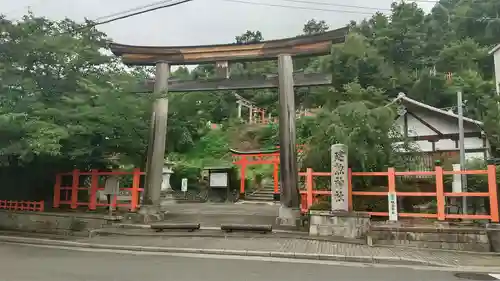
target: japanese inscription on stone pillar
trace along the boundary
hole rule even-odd
[[[348,158],[347,147],[342,144],[336,144],[331,146],[331,190],[332,194],[331,201],[331,205],[332,211],[348,211]]]

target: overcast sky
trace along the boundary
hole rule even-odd
[[[187,3],[103,25],[98,28],[109,35],[116,43],[139,45],[192,45],[226,43],[234,42],[234,37],[248,30],[260,30],[265,39],[278,39],[298,35],[306,21],[313,18],[326,21],[332,29],[343,26],[351,20],[360,20],[379,10],[384,12],[390,8],[391,0],[195,0]],[[0,0],[0,13],[6,14],[9,19],[19,19],[29,9],[37,15],[45,16],[51,19],[61,19],[68,17],[76,21],[81,21],[85,18],[94,19],[132,8],[152,3],[159,0]],[[276,7],[243,3],[233,1],[238,1],[285,6],[289,7]],[[434,3],[419,3],[428,12]],[[369,7],[364,9],[347,7],[341,5]],[[292,8],[289,6],[308,8],[312,10]],[[321,5],[313,3],[326,3]]]

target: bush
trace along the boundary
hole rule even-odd
[[[310,210],[317,211],[330,211],[331,209],[331,203],[332,202],[324,200],[326,201],[321,201],[313,203],[313,204],[310,208]]]
[[[193,163],[184,162],[180,162],[175,164],[173,168],[174,173],[171,177],[170,181],[171,185],[174,190],[181,190],[182,178],[188,178],[188,191],[193,189],[197,190],[201,187],[199,186],[202,168],[199,166],[191,164]]]

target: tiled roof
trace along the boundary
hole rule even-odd
[[[403,93],[400,93],[397,98],[390,102],[387,106],[391,105],[397,102],[401,102],[411,104],[418,107],[424,108],[430,111],[458,119],[458,115],[452,112],[447,111],[431,106],[415,100],[408,97]],[[465,117],[463,118],[464,122],[467,122],[472,123],[481,126],[483,125],[483,122],[469,118]]]

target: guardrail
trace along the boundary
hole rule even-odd
[[[5,200],[0,200],[0,209],[18,211],[28,211],[43,212],[44,210],[44,201],[25,201]]]
[[[75,209],[81,206],[88,206],[88,210],[95,210],[98,206],[111,207],[115,208],[120,207],[128,208],[131,211],[136,211],[139,205],[139,200],[140,194],[143,190],[140,186],[140,177],[146,174],[135,168],[133,172],[120,171],[104,172],[100,172],[97,170],[92,170],[89,172],[83,172],[76,169],[69,173],[60,173],[56,175],[56,182],[54,188],[53,208],[58,208],[63,205],[68,205],[71,209]],[[132,187],[120,187],[119,192],[125,192],[130,193],[129,199],[124,200],[127,202],[118,202],[118,198],[119,194],[114,194],[109,202],[98,202],[97,193],[99,191],[104,191],[104,187],[99,186],[99,177],[104,176],[126,176],[131,174],[132,178]],[[90,186],[81,186],[81,176],[90,176]],[[67,186],[63,185],[63,176],[72,176],[71,186]],[[84,196],[79,191],[86,191],[88,195]]]
[[[455,219],[488,219],[494,222],[499,222],[498,202],[496,176],[496,165],[488,165],[487,170],[444,171],[442,167],[436,166],[434,171],[414,171],[396,172],[394,168],[389,168],[387,172],[353,172],[349,169],[348,176],[349,180],[348,185],[348,202],[349,210],[353,211],[352,200],[353,196],[387,196],[391,195],[397,197],[409,196],[420,197],[435,197],[437,204],[437,213],[396,213],[400,217],[409,217],[434,218],[438,220]],[[444,189],[443,179],[444,175],[456,175],[454,174],[477,175],[486,175],[488,179],[488,192],[445,192]],[[489,197],[490,209],[488,214],[447,214],[445,210],[446,201],[446,197]],[[436,186],[435,192],[402,192],[396,190],[396,176],[421,176],[435,176]],[[312,168],[307,168],[306,173],[302,172],[298,175],[307,177],[305,181],[306,190],[301,190],[301,210],[306,213],[313,204],[318,196],[331,195],[331,190],[314,190],[313,176],[331,176],[331,172],[313,172]],[[388,186],[387,191],[353,191],[352,180],[352,176],[379,176],[388,178]],[[389,212],[366,212],[373,216],[389,216]],[[388,205],[388,210],[392,209]]]

